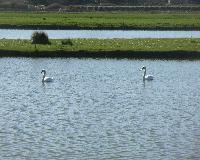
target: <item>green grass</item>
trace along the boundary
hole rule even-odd
[[[105,51],[103,52],[110,51],[131,51],[136,52],[134,51],[159,52],[170,52],[175,51],[200,52],[200,39],[107,39],[103,40],[99,39],[72,39],[71,41],[73,45],[68,45],[62,44],[62,40],[49,40],[51,41],[51,45],[36,45],[32,44],[30,40],[9,40],[3,39],[1,40],[0,41],[0,50],[3,51],[13,51],[30,52],[41,51],[39,52],[48,51],[52,52],[57,51],[65,51],[69,52],[73,51],[77,52],[78,51],[85,51],[94,52]]]
[[[109,28],[114,29],[122,29],[120,28],[129,29],[187,29],[200,29],[200,14],[196,13],[153,13],[131,12],[127,13],[123,12],[110,13],[106,12],[81,13],[44,13],[26,12],[20,13],[6,12],[4,13],[0,13],[0,27],[3,26],[16,28],[20,26],[26,28],[35,28],[39,27],[44,28],[56,28],[60,27],[65,28],[84,28],[101,29],[105,29]]]

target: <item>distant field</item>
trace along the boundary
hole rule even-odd
[[[71,39],[73,45],[63,45],[61,40],[51,40],[51,45],[37,45],[31,44],[31,40],[6,40],[2,39],[0,42],[0,56],[9,56],[7,55],[16,56],[23,56],[38,57],[42,56],[53,57],[58,57],[62,56],[71,57],[75,56],[82,57],[94,57],[105,56],[109,57],[111,56],[116,58],[121,57],[135,57],[135,54],[140,57],[154,57],[152,56],[161,57],[172,57],[172,58],[176,57],[180,58],[185,57],[191,57],[191,56],[200,58],[200,39],[111,39],[104,40],[96,39]]]
[[[196,13],[153,13],[129,12],[124,12],[108,13],[104,12],[80,13],[51,13],[43,12],[45,13],[26,12],[22,12],[18,13],[8,12],[4,13],[0,12],[0,28],[22,28],[37,29],[35,28],[44,29],[59,29],[57,28],[64,29],[165,29],[174,30],[172,29],[179,30],[191,30],[200,29],[200,14]]]

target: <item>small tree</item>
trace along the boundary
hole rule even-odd
[[[50,44],[50,42],[48,36],[45,32],[40,32],[36,31],[34,32],[33,33],[31,39],[33,44]]]

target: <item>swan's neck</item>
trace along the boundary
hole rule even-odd
[[[143,79],[145,79],[146,73],[146,69],[144,69],[144,72]]]
[[[44,82],[44,79],[46,75],[46,73],[44,73],[43,76],[42,82]]]

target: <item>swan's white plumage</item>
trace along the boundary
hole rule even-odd
[[[143,80],[149,80],[149,81],[154,79],[153,75],[146,75],[146,67],[144,65],[141,70],[144,70]]]
[[[52,82],[53,80],[53,78],[51,77],[45,77],[43,81],[46,82]]]
[[[42,83],[43,82],[52,82],[53,81],[53,77],[46,77],[46,70],[43,69],[41,73],[43,73]]]
[[[146,80],[153,80],[155,78],[151,75],[147,75],[143,78]]]

